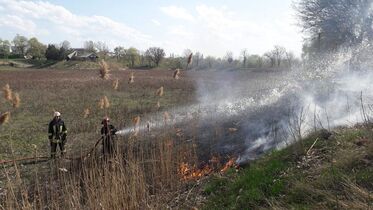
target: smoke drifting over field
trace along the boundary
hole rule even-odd
[[[215,153],[238,155],[238,162],[244,162],[255,158],[269,149],[283,147],[307,134],[315,129],[330,129],[336,126],[345,125],[350,126],[360,122],[367,121],[371,112],[370,104],[373,100],[372,90],[373,86],[373,75],[366,65],[361,65],[365,68],[358,71],[352,71],[348,62],[350,54],[332,56],[336,60],[331,61],[321,69],[307,70],[294,69],[290,71],[245,72],[237,71],[225,71],[209,72],[208,79],[197,80],[198,104],[183,107],[179,107],[166,111],[170,116],[169,120],[165,119],[163,112],[157,113],[147,119],[143,120],[138,129],[141,133],[147,131],[149,126],[152,131],[171,125],[190,125],[191,122],[199,128],[198,139],[202,149],[208,143],[204,140],[215,138],[216,145],[208,145]],[[217,123],[226,130],[219,136],[214,135],[214,127]],[[132,133],[136,128],[130,127],[119,132],[120,136]],[[233,134],[229,134],[228,129],[234,130]]]

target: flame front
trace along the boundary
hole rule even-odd
[[[197,180],[205,176],[207,176],[213,173],[214,172],[218,171],[222,172],[223,173],[227,171],[228,169],[236,166],[235,159],[233,158],[231,159],[219,170],[219,168],[213,166],[218,162],[220,161],[215,157],[214,156],[210,162],[210,165],[208,164],[201,168],[199,168],[194,165],[193,166],[188,163],[184,162],[181,163],[179,167],[179,173],[181,176],[181,180],[188,181],[193,180]]]

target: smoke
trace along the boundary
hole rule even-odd
[[[333,54],[329,55],[321,61],[322,65],[315,65],[315,69],[303,68],[279,72],[241,72],[227,71],[211,72],[210,81],[202,79],[197,82],[199,100],[202,105],[221,103],[226,105],[226,113],[221,120],[232,121],[240,121],[240,126],[241,135],[236,136],[239,141],[223,141],[217,148],[221,153],[234,154],[239,154],[238,163],[255,159],[259,155],[269,150],[286,146],[315,130],[322,129],[330,130],[338,126],[352,126],[358,123],[370,122],[372,117],[373,85],[373,68],[366,54],[366,47],[359,46],[353,49],[347,50],[343,49]],[[356,62],[358,56],[366,59]],[[241,148],[243,142],[245,149]]]
[[[191,122],[199,128],[199,143],[202,148],[210,147],[213,153],[234,155],[238,156],[237,162],[240,163],[254,159],[259,155],[271,149],[284,147],[298,140],[316,129],[326,129],[330,130],[337,126],[349,126],[369,120],[372,108],[370,105],[373,100],[373,72],[368,63],[360,63],[364,68],[358,71],[352,70],[351,65],[351,52],[345,51],[331,56],[324,68],[312,69],[295,69],[287,71],[255,71],[251,72],[237,71],[213,71],[209,72],[196,81],[198,100],[197,104],[167,110],[170,116],[170,121],[165,123],[163,113],[154,113],[142,122],[138,128],[139,132],[145,133],[150,129],[155,132],[169,125],[190,125]],[[218,122],[222,127],[237,126],[237,132],[229,135],[227,130],[220,137],[214,136],[214,126]],[[121,135],[127,135],[133,133],[136,128],[130,127],[117,132]],[[207,139],[215,138],[217,143],[213,145],[205,145],[210,143]]]

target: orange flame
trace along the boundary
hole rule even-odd
[[[196,180],[204,176],[206,176],[212,173],[213,171],[213,170],[209,165],[205,165],[203,168],[199,169],[195,166],[191,166],[187,163],[183,163],[185,162],[181,163],[179,170],[179,172],[182,177],[181,179],[185,181],[192,180]]]
[[[187,181],[196,180],[197,180],[205,176],[208,176],[214,172],[220,171],[222,173],[226,172],[229,168],[236,167],[235,160],[234,158],[230,159],[219,171],[218,165],[217,163],[220,162],[219,158],[217,157],[212,157],[212,158],[209,162],[209,164],[206,164],[203,168],[199,168],[194,165],[193,166],[188,163],[182,162],[179,167],[179,173],[181,176],[181,180]]]
[[[220,171],[221,172],[225,172],[230,168],[234,167],[235,165],[235,158],[234,160],[233,158],[229,160]]]

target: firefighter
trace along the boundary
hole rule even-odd
[[[114,138],[117,131],[117,129],[111,124],[110,123],[110,119],[107,117],[105,117],[102,121],[102,125],[101,132],[103,148],[103,154],[105,155],[109,154],[110,155],[114,154],[116,147]]]
[[[60,112],[55,111],[57,112],[54,112],[54,117],[49,124],[48,132],[51,149],[51,158],[55,158],[56,156],[57,145],[59,146],[61,153],[61,157],[63,157],[65,153],[65,147],[67,132],[67,130],[63,120],[62,121]]]

